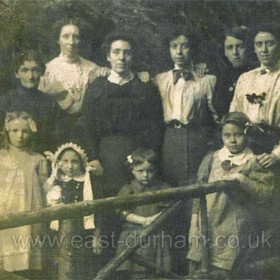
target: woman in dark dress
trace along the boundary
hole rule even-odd
[[[111,68],[111,74],[106,78],[98,78],[94,83],[89,86],[85,96],[81,112],[80,125],[82,129],[81,135],[83,136],[85,141],[84,145],[90,150],[90,156],[92,160],[91,165],[99,169],[103,169],[103,192],[105,197],[116,196],[123,185],[129,183],[131,176],[124,165],[127,156],[139,146],[149,147],[156,151],[160,151],[162,123],[163,119],[162,114],[162,107],[160,97],[156,89],[150,82],[144,83],[132,72],[132,65],[135,48],[135,45],[131,37],[124,34],[112,33],[107,36],[104,46],[106,53],[107,60],[110,64]],[[105,262],[115,255],[114,246],[111,242],[116,242],[120,228],[120,222],[110,209],[104,214],[108,217],[103,226],[102,232],[103,238],[107,237],[110,244],[108,250],[105,250]]]
[[[228,113],[231,101],[232,101],[237,81],[240,75],[250,70],[251,68],[251,64],[249,60],[249,56],[247,44],[247,40],[249,29],[243,26],[237,26],[230,29],[225,33],[224,40],[224,54],[227,59],[228,66],[224,73],[218,78],[213,98],[213,105],[220,118]]]
[[[83,137],[86,137],[87,146],[91,151],[91,159],[99,161],[104,169],[104,177],[106,186],[104,190],[107,196],[115,196],[123,185],[129,182],[129,177],[123,165],[127,155],[131,153],[137,146],[146,146],[158,151],[161,143],[162,115],[162,109],[159,94],[151,82],[143,83],[132,71],[132,63],[135,49],[133,40],[128,35],[113,33],[108,36],[104,45],[106,52],[107,60],[111,66],[111,74],[106,78],[98,78],[94,83],[90,85],[86,93],[81,113],[80,124],[83,130]]]
[[[54,150],[60,137],[63,133],[62,131],[63,114],[53,98],[44,94],[37,89],[41,76],[44,72],[45,66],[37,52],[34,50],[24,50],[19,56],[15,62],[14,69],[14,74],[18,81],[17,87],[1,97],[0,100],[0,111],[1,127],[3,123],[6,112],[20,111],[24,111],[30,114],[37,124],[38,128],[36,139],[34,139],[34,151],[42,153],[45,151]]]

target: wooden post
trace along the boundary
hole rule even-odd
[[[207,274],[209,270],[209,259],[208,240],[208,224],[207,207],[206,196],[204,195],[200,197],[201,220],[201,233],[203,238],[202,239],[202,251],[201,268],[203,273]]]
[[[163,213],[148,227],[140,231],[139,235],[136,239],[134,245],[128,247],[120,253],[120,255],[115,257],[105,266],[100,270],[94,279],[95,280],[104,280],[114,271],[129,257],[138,249],[141,243],[141,240],[143,240],[148,237],[147,236],[155,231],[161,226],[162,226],[166,219],[172,215],[177,210],[184,205],[184,201],[178,201],[163,211]]]
[[[151,191],[140,194],[131,195],[122,197],[113,197],[95,200],[62,205],[42,209],[35,212],[24,212],[13,214],[8,214],[0,215],[0,230],[26,225],[49,222],[53,220],[62,220],[80,217],[91,214],[99,210],[110,208],[114,209],[117,208],[126,208],[130,206],[148,204],[162,201],[179,200],[197,197],[214,192],[219,192],[232,187],[233,182],[225,181],[218,182],[214,182],[205,184],[197,184],[183,187],[171,188],[165,190]],[[236,180],[235,183],[239,183]]]

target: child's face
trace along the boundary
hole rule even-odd
[[[26,120],[18,119],[17,120],[13,120],[9,122],[9,128],[8,133],[10,144],[15,147],[19,148],[23,148],[27,146],[31,136],[31,132],[32,133],[30,129],[29,124]]]
[[[151,183],[155,173],[155,169],[153,165],[146,161],[143,164],[134,166],[132,172],[138,182],[144,186],[149,186]]]
[[[247,137],[244,133],[244,130],[240,127],[234,124],[229,123],[229,124],[224,125],[222,131],[222,138],[224,146],[227,147],[232,154],[237,154],[241,152],[246,148],[247,144]]]
[[[39,84],[40,78],[42,74],[42,71],[36,61],[33,60],[29,61],[24,61],[22,65],[21,64],[17,72],[15,74],[17,79],[18,78],[20,81],[22,86],[29,89],[37,88],[38,84]]]
[[[71,177],[78,176],[83,174],[83,169],[81,165],[81,160],[78,154],[74,151],[65,151],[62,156],[58,163],[59,168],[63,173],[63,174]]]

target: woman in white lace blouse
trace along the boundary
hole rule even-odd
[[[91,82],[100,76],[107,76],[110,72],[109,68],[100,67],[96,64],[79,56],[79,50],[81,30],[81,20],[77,19],[66,19],[68,20],[63,20],[57,24],[60,31],[58,41],[60,48],[60,55],[47,63],[45,73],[41,80],[39,87],[40,90],[50,95],[54,96],[61,108],[71,115],[76,115],[80,112],[84,96],[88,83]]]

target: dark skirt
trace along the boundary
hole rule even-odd
[[[114,135],[112,136],[102,138],[99,144],[99,153],[100,161],[104,169],[103,180],[103,192],[105,197],[111,197],[116,196],[122,187],[130,182],[132,178],[130,170],[125,166],[125,162],[128,155],[132,153],[135,149],[141,145],[139,140],[135,137]],[[122,223],[116,214],[114,209],[108,209],[103,210],[103,221],[101,229],[103,238],[106,245],[103,251],[103,260],[104,266],[111,258],[115,257],[117,240],[121,231],[121,227]]]
[[[122,136],[116,135],[111,136],[102,138],[98,148],[100,160],[102,165],[104,169],[103,180],[104,178],[104,186],[103,190],[106,197],[116,196],[119,191],[123,186],[131,181],[131,173],[129,169],[125,166],[125,162],[128,155],[134,150],[141,145],[139,140],[135,137]]]
[[[180,186],[184,186],[192,184],[196,182],[198,168],[208,149],[207,142],[209,138],[206,130],[197,126],[193,127],[189,126],[187,127],[175,128],[167,127],[165,132],[162,156],[163,156],[163,168],[165,179],[170,185],[175,187]],[[171,249],[171,256],[172,270],[182,275],[188,273],[187,268],[186,260],[185,258],[188,251],[188,233],[190,225],[192,204],[192,200],[187,200],[184,208],[176,212],[172,217],[169,224],[174,246]],[[178,243],[180,239],[186,246],[175,246],[177,240]]]
[[[200,164],[208,149],[207,142],[209,139],[208,133],[202,128],[197,126],[195,127],[185,127],[177,128],[167,127],[165,132],[164,139],[163,149],[162,153],[164,174],[167,181],[169,183],[173,186],[180,186],[192,184],[196,182],[197,171]]]

